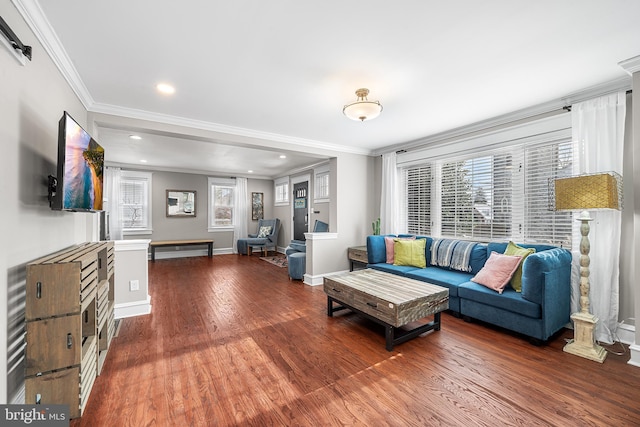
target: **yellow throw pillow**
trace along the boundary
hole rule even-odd
[[[524,262],[525,258],[531,254],[536,252],[535,248],[524,248],[510,241],[507,246],[504,255],[516,256],[520,256],[521,260],[519,265],[512,277],[510,283],[513,289],[517,292],[521,292],[522,288],[522,266]]]
[[[408,240],[394,239],[395,242],[394,247],[394,265],[401,266],[412,266],[420,268],[426,268],[426,259],[425,252],[427,239],[420,238],[422,239]]]

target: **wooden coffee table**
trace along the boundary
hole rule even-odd
[[[394,346],[432,330],[439,331],[441,324],[441,311],[448,309],[449,293],[447,288],[400,276],[371,269],[349,272],[324,277],[324,290],[327,295],[327,315],[332,317],[334,312],[347,309],[351,310],[385,327],[386,349],[391,352]],[[434,314],[434,320],[409,330],[397,329],[422,318]]]

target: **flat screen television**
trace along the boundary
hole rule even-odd
[[[104,149],[65,111],[59,122],[57,177],[50,203],[51,208],[57,210],[82,211],[101,211],[103,207],[103,187]]]

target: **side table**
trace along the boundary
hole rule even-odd
[[[357,266],[361,268],[365,268],[368,263],[367,246],[359,246],[357,247],[352,247],[348,248],[348,258],[350,262],[350,271],[354,271],[354,267]]]

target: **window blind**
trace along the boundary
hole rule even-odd
[[[572,216],[571,212],[557,212],[549,210],[549,186],[555,178],[568,177],[572,175],[573,144],[569,141],[561,141],[543,146],[530,147],[525,150],[525,208],[527,213],[524,222],[524,236],[525,240],[561,245],[565,247],[571,247],[572,226],[573,226]]]
[[[143,178],[123,177],[121,180],[120,193],[121,201],[120,205],[121,211],[121,216],[123,223],[123,229],[144,229],[148,228],[148,195],[147,180]]]
[[[519,196],[513,187],[513,161],[514,153],[495,151],[453,161],[442,161],[441,216],[441,235],[481,240],[503,239],[512,236],[513,218],[512,208]]]
[[[403,213],[406,231],[415,234],[426,234],[445,237],[455,237],[481,241],[509,240],[546,243],[566,246],[571,244],[572,215],[562,212],[555,212],[548,209],[548,192],[549,178],[571,175],[572,144],[568,139],[532,144],[521,144],[508,147],[489,149],[464,156],[443,158],[402,169],[404,200]]]
[[[406,204],[403,209],[406,213],[406,228],[408,233],[420,235],[427,235],[431,234],[431,198],[432,176],[430,164],[420,167],[405,169],[402,178],[404,182]]]

